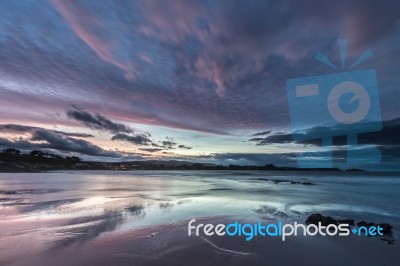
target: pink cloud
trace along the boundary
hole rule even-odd
[[[75,1],[51,0],[50,1],[57,10],[67,22],[78,37],[92,49],[100,59],[117,67],[123,71],[128,79],[133,79],[136,74],[132,65],[122,62],[115,58],[112,51],[113,46],[112,41],[106,40],[100,37],[97,32],[105,31],[104,30],[100,21],[90,14],[91,13]]]

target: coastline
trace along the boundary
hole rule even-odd
[[[99,265],[120,264],[151,265],[214,265],[218,264],[295,265],[301,264],[334,265],[395,265],[399,258],[399,214],[395,197],[400,183],[397,177],[379,177],[369,173],[330,172],[240,171],[167,171],[163,170],[149,171],[67,171],[56,172],[0,174],[1,193],[0,246],[0,265],[82,265],[95,264]],[[247,242],[244,237],[188,236],[188,220],[197,219],[197,223],[231,223],[235,221],[254,223],[258,221],[272,223],[279,221],[305,223],[310,215],[315,213],[330,216],[336,221],[354,218],[354,228],[358,228],[357,223],[362,222],[387,223],[393,226],[393,234],[383,238],[393,238],[395,242],[382,241],[381,237],[353,236],[339,237],[305,236],[289,237],[283,242],[279,237],[256,237]],[[371,187],[384,194],[367,194]]]
[[[89,265],[130,264],[134,261],[136,265],[219,265],[223,264],[230,265],[300,265],[314,264],[319,265],[396,265],[400,258],[399,245],[389,245],[372,237],[324,237],[320,236],[310,237],[290,237],[283,243],[280,238],[268,237],[258,237],[248,241],[241,237],[193,236],[187,236],[187,220],[174,223],[142,228],[116,233],[104,233],[94,240],[81,244],[75,244],[66,248],[55,246],[49,250],[52,252],[36,253],[34,248],[28,253],[23,256],[14,251],[12,256],[3,257],[2,263],[13,265]],[[226,217],[213,217],[209,218],[200,218],[199,222],[215,224],[231,220]],[[11,246],[5,247],[5,240],[0,246],[3,252],[10,251]],[[26,240],[25,245],[30,243]]]

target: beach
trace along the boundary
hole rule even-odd
[[[312,263],[318,265],[397,265],[400,260],[399,238],[400,204],[398,195],[400,180],[396,174],[356,173],[237,171],[65,171],[42,173],[0,173],[0,265],[7,265],[189,265],[307,265]],[[390,235],[373,237],[350,235],[346,237],[334,236],[290,236],[284,242],[280,237],[258,236],[247,242],[244,236],[188,235],[188,222],[195,218],[197,223],[227,224],[237,221],[244,223],[278,223],[305,222],[306,218],[315,212],[341,219],[352,219],[356,222],[363,221],[378,223],[387,223],[393,226],[393,231]],[[381,239],[391,239],[390,243]]]

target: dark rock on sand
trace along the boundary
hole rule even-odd
[[[357,226],[360,227],[364,226],[364,227],[368,228],[372,226],[373,226],[377,225],[374,223],[363,221],[361,221],[357,223]]]
[[[305,223],[308,224],[313,224],[318,225],[318,224],[320,221],[322,226],[326,226],[332,224],[347,224],[350,226],[354,226],[354,220],[352,219],[348,219],[336,220],[333,218],[329,216],[324,216],[320,214],[316,213],[318,214],[312,214],[306,219]]]
[[[355,225],[354,220],[350,219],[344,219],[340,220],[337,220],[337,223],[340,224],[348,224],[349,226],[353,226]]]
[[[315,224],[317,225],[322,219],[322,215],[320,214],[312,214],[306,219],[305,223],[308,225],[309,224]]]
[[[255,179],[259,181],[273,182],[275,184],[283,183],[292,184],[311,185],[315,185],[314,183],[307,181],[302,182],[298,181],[283,180],[277,179],[257,178],[259,179]]]
[[[363,221],[361,221],[357,223],[357,226],[360,227],[364,226],[364,227],[368,228],[372,226],[380,226],[382,229],[382,233],[384,234],[388,234],[392,232],[392,228],[393,228],[390,224],[384,223],[375,224],[375,223]]]
[[[355,224],[353,219],[348,219],[336,220],[329,216],[324,216],[318,213],[314,214],[312,214],[307,218],[305,222],[307,225],[312,224],[318,225],[320,222],[322,226],[326,226],[332,224],[347,224],[350,226],[354,226]],[[393,227],[389,224],[385,223],[381,223],[377,224],[371,222],[361,221],[356,224],[359,227],[364,227],[368,228],[374,226],[380,226],[382,229],[382,233],[386,235],[390,235],[392,233],[392,229]]]
[[[320,222],[322,226],[326,226],[332,224],[337,224],[337,221],[331,217],[329,216],[324,216],[320,214],[316,213],[318,214],[313,214],[308,217],[305,222],[307,225],[312,224],[318,225],[319,221]]]
[[[392,228],[393,228],[390,224],[383,223],[377,224],[379,226],[384,229],[382,230],[383,234],[388,234],[392,232]]]

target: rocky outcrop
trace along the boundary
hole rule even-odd
[[[348,224],[349,226],[353,226],[355,225],[354,220],[350,219],[336,220],[333,218],[329,216],[324,216],[318,213],[314,214],[309,215],[305,222],[308,226],[308,224],[313,224],[318,225],[320,222],[322,226],[326,226],[330,224]],[[389,224],[385,223],[375,223],[363,221],[361,221],[355,224],[359,227],[364,227],[368,228],[372,226],[380,226],[382,229],[382,233],[385,234],[391,234],[392,232],[393,227]]]

